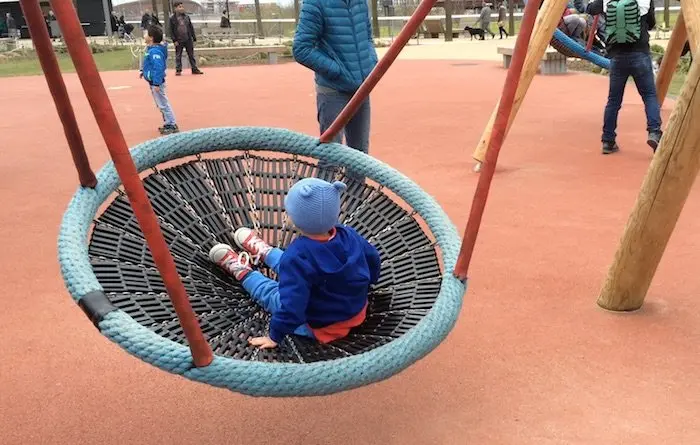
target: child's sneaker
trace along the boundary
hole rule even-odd
[[[254,231],[249,228],[243,227],[237,229],[234,235],[234,239],[239,247],[245,250],[249,253],[256,259],[263,262],[268,253],[272,250],[272,246],[266,243],[263,239],[256,235]]]
[[[602,148],[602,153],[605,155],[615,153],[619,151],[619,147],[615,141],[603,141]]]
[[[236,252],[228,244],[217,244],[210,250],[209,255],[210,260],[232,275],[239,281],[243,280],[248,273],[252,271],[252,269],[249,264],[249,259],[244,257]]]
[[[176,133],[180,132],[179,131],[179,129],[177,125],[166,125],[163,127],[163,131],[161,131],[161,134],[166,135]]]

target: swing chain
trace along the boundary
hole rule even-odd
[[[249,150],[244,150],[244,171],[246,178],[246,183],[248,199],[253,225],[254,232],[260,235],[260,226],[258,210],[256,204],[256,191],[253,185],[254,183],[252,172],[251,160]]]

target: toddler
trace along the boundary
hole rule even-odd
[[[369,287],[378,281],[380,270],[380,257],[377,249],[351,228],[338,223],[340,208],[340,194],[347,186],[341,182],[330,183],[316,178],[305,178],[296,183],[285,198],[285,206],[289,220],[303,233],[283,251],[270,246],[249,228],[239,228],[234,235],[235,243],[246,252],[240,254],[226,244],[218,244],[211,249],[209,255],[211,260],[239,280],[254,300],[272,315],[268,336],[249,339],[250,344],[264,348],[275,348],[288,333],[309,337],[325,343],[347,336],[352,328],[358,326],[365,320]],[[252,269],[249,260],[251,255],[255,265],[260,259],[278,274],[279,283]]]
[[[145,40],[148,46],[144,58],[141,75],[149,84],[155,102],[163,117],[164,122],[164,126],[159,128],[160,134],[167,134],[176,133],[179,131],[171,105],[167,97],[165,84],[167,51],[167,43],[163,43],[163,32],[160,27],[152,25],[147,28],[147,34]]]

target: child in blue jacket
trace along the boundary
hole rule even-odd
[[[166,134],[176,133],[179,131],[171,105],[166,94],[166,89],[165,80],[167,64],[167,43],[163,41],[163,32],[160,27],[153,25],[147,28],[147,33],[145,40],[148,46],[144,58],[141,75],[149,84],[156,105],[161,112],[164,122],[164,126],[159,128],[160,134]]]
[[[338,223],[340,208],[340,193],[347,187],[341,182],[330,183],[316,178],[305,178],[296,183],[285,198],[285,207],[289,218],[302,233],[285,251],[270,246],[249,228],[239,228],[234,235],[235,242],[246,252],[240,254],[225,244],[218,244],[210,250],[209,258],[236,278],[257,302],[272,315],[268,336],[250,339],[250,344],[264,348],[274,348],[282,341],[285,335],[292,334],[313,338],[324,344],[347,336],[352,328],[358,326],[365,320],[370,286],[378,281],[380,270],[380,257],[377,249],[351,228]],[[253,264],[263,261],[278,274],[279,282],[272,280],[251,268],[251,254]]]
[[[322,133],[329,127],[376,65],[378,59],[374,45],[368,9],[367,0],[303,0],[293,44],[293,55],[296,61],[315,72],[315,77],[317,100],[317,115]],[[369,149],[370,121],[370,101],[366,99],[343,130],[336,135],[335,142],[342,143],[344,132],[346,145],[366,153]],[[323,168],[329,167],[325,161],[320,161],[319,166]],[[349,176],[359,178],[355,173],[350,172]]]

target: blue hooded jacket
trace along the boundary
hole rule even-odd
[[[162,85],[165,81],[167,62],[167,43],[163,42],[162,44],[156,44],[148,46],[144,58],[142,71],[144,79],[151,85],[156,86]]]
[[[303,0],[293,44],[293,55],[296,61],[314,71],[316,83],[321,86],[347,93],[354,93],[373,69],[378,60],[373,40],[368,8],[367,0]]]
[[[291,333],[302,324],[306,323],[312,328],[319,328],[350,319],[361,311],[367,303],[370,286],[378,281],[381,267],[380,255],[376,248],[349,226],[337,225],[335,237],[326,242],[321,242],[302,236],[293,241],[287,248],[281,258],[279,266],[279,287],[280,309],[272,315],[270,326],[270,338],[279,343],[285,335]]]

